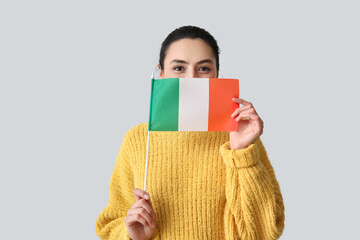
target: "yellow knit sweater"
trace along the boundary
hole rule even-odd
[[[284,205],[279,185],[276,179],[274,171],[260,138],[246,148],[240,150],[230,149],[229,132],[175,131],[159,131],[150,133],[148,173],[146,190],[149,194],[157,217],[155,234],[152,239],[156,240],[161,239],[242,239],[257,240],[278,239],[284,228]],[[144,189],[144,182],[146,159],[147,136],[148,122],[137,125],[129,130],[125,135],[116,160],[110,183],[109,203],[99,216],[96,223],[96,232],[101,239],[130,239],[124,220],[128,210],[135,201],[133,193],[134,188]]]

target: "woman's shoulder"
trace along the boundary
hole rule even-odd
[[[148,128],[148,122],[141,122],[143,123],[139,123],[130,128],[125,134],[125,137],[130,137],[135,136],[140,134],[141,135],[147,134]]]

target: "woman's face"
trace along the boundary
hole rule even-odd
[[[191,39],[185,38],[176,41],[171,44],[168,49],[164,61],[164,69],[161,71],[160,64],[158,65],[159,69],[159,74],[161,78],[217,78],[216,59],[210,46],[206,42],[201,39]]]

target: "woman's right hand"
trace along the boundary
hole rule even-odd
[[[127,212],[127,216],[124,219],[129,235],[132,240],[146,240],[151,239],[155,232],[156,226],[156,215],[153,209],[153,207],[150,199],[150,195],[146,192],[136,187],[133,191],[136,201]]]

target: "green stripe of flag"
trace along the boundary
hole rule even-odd
[[[150,111],[148,130],[155,131],[178,131],[178,119],[179,97],[179,78],[169,78],[167,79],[152,79],[151,88]],[[161,99],[167,99],[165,101]]]

